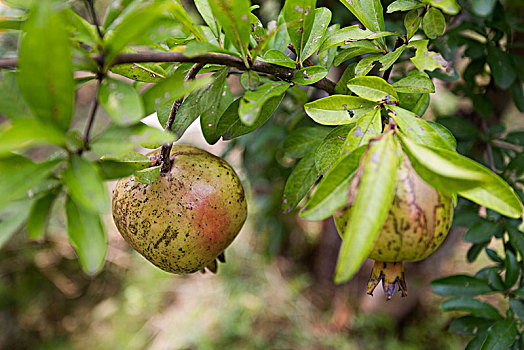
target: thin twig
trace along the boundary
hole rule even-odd
[[[102,40],[104,37],[104,35],[102,31],[101,30],[97,15],[94,6],[94,0],[87,0],[87,2],[92,19],[93,23],[95,26],[97,30],[98,35]]]
[[[237,57],[225,54],[209,53],[189,57],[179,52],[144,52],[140,53],[122,53],[117,56],[111,65],[135,63],[158,62],[194,63],[211,64],[216,64],[236,68],[242,71],[247,70],[242,60]],[[265,73],[284,81],[291,82],[296,69],[284,67],[265,62],[256,61],[250,69],[261,73]],[[330,95],[334,94],[335,83],[329,79],[324,78],[312,85],[317,88],[325,91]],[[17,59],[7,58],[9,59],[0,59],[0,68],[15,68],[17,64]],[[103,63],[103,54],[92,55],[92,59],[96,60],[99,64]]]
[[[102,79],[97,78],[97,82],[96,93],[94,101],[87,123],[83,138],[84,143],[84,147],[77,152],[80,154],[85,150],[89,150],[89,140],[90,132],[94,123],[95,116],[99,105],[98,96],[98,91],[100,87]]]
[[[488,165],[489,163],[490,169],[494,172],[496,172],[496,168],[495,166],[493,152],[491,144],[489,140],[487,143],[486,141],[486,152],[488,160]],[[483,117],[481,123],[482,130],[486,135],[488,132],[488,128],[486,120]]]
[[[78,151],[79,155],[85,150],[89,150],[89,138],[92,127],[93,126],[97,110],[99,105],[98,94],[104,75],[102,71],[105,61],[105,57],[103,51],[101,50],[99,65],[99,71],[97,74],[97,85],[95,91],[95,97],[93,105],[87,123],[83,139],[84,143],[83,148]],[[86,0],[90,14],[91,14],[92,20],[97,30],[97,32],[101,40],[103,40],[104,36],[103,32],[101,31],[100,26],[96,12],[94,6],[94,0]]]
[[[172,163],[169,156],[173,145],[172,143],[167,143],[162,145],[158,162],[160,164],[162,164],[161,173],[166,173],[170,171]],[[172,126],[173,124],[179,109],[183,101],[183,98],[178,98],[180,99],[175,100],[172,106],[169,117],[166,123],[165,128],[166,131],[172,131]],[[201,69],[205,66],[201,63],[196,63],[188,72],[185,77],[185,81],[193,80]]]

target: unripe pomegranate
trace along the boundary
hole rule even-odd
[[[376,261],[367,287],[370,295],[381,280],[388,300],[392,297],[398,287],[404,297],[407,293],[402,261],[418,261],[426,258],[430,255],[442,244],[450,229],[453,217],[452,196],[441,193],[421,179],[411,165],[406,155],[403,155],[403,161],[397,171],[397,176],[394,199],[385,222],[369,256]],[[350,207],[340,216],[334,218],[339,234],[343,233],[348,221],[350,212]]]
[[[119,180],[113,192],[112,206],[114,221],[120,233],[128,243],[154,265],[166,271],[179,274],[192,273],[208,267],[212,272],[216,271],[216,258],[223,260],[223,251],[232,243],[246,220],[247,208],[243,187],[236,173],[226,161],[198,148],[187,145],[175,145],[171,151],[172,167],[168,173],[162,174],[151,184],[140,183],[132,176]],[[159,149],[148,155],[152,160],[159,156]]]

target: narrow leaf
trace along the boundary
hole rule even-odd
[[[107,249],[107,239],[100,219],[99,214],[86,210],[81,205],[77,205],[68,195],[66,202],[67,230],[69,241],[77,253],[83,270],[89,274],[94,274],[100,270],[103,266]]]
[[[109,116],[116,124],[125,126],[135,124],[141,119],[145,117],[142,101],[135,88],[123,81],[111,78],[107,78],[102,81],[98,92],[98,96],[100,103]]]
[[[452,299],[444,301],[440,306],[440,309],[444,311],[468,311],[474,316],[489,319],[499,320],[503,318],[499,313],[494,307],[487,303],[483,302],[479,300],[468,297],[460,297],[458,298]]]
[[[23,29],[25,33],[22,37],[20,46],[18,82],[20,90],[25,99],[35,116],[43,122],[51,124],[62,130],[67,130],[72,117],[75,91],[73,74],[71,46],[63,18],[63,12],[57,11],[55,2],[51,0],[42,0],[32,8],[31,15],[24,24]]]
[[[293,45],[297,53],[297,60],[301,63],[305,58],[305,54],[304,52],[306,44],[311,32],[315,18],[315,12],[316,0],[286,0],[282,11],[287,27],[287,31]]]
[[[417,72],[419,73],[409,75],[401,79],[393,84],[393,86],[397,92],[406,93],[434,93],[435,89],[434,85],[431,79],[426,74],[422,72]]]
[[[370,30],[375,31],[383,31],[385,28],[383,14],[383,10],[382,6],[381,1],[367,0],[340,0],[352,13],[364,26]]]
[[[317,174],[315,166],[315,152],[313,151],[299,161],[287,179],[283,195],[282,210],[287,213],[294,209],[307,193],[316,180],[317,178]]]
[[[247,57],[247,46],[249,45],[250,39],[251,28],[249,20],[250,6],[250,0],[217,0],[208,2],[216,19],[221,26],[225,33],[226,37],[230,41],[243,57]]]
[[[357,192],[347,225],[343,234],[343,242],[340,251],[335,274],[335,283],[347,282],[358,270],[372,249],[376,239],[386,218],[393,200],[397,168],[400,160],[400,154],[398,145],[392,134],[387,134],[378,141],[370,143],[367,153],[362,157],[361,166],[362,172]]]
[[[389,5],[387,9],[387,13],[392,13],[398,11],[407,11],[419,8],[424,7],[423,3],[419,1],[415,0],[396,0]]]
[[[333,169],[328,172],[319,184],[315,191],[302,210],[300,216],[308,220],[323,220],[334,214],[338,210],[347,205],[348,195],[348,190],[350,183],[363,155],[366,148],[363,146],[343,158]]]
[[[384,100],[389,100],[398,101],[398,96],[394,88],[383,79],[379,77],[371,76],[364,76],[360,77],[356,77],[352,79],[348,82],[348,88],[352,91],[359,96],[363,98],[371,101],[378,102]]]
[[[342,125],[332,130],[326,137],[317,149],[315,159],[317,170],[319,174],[324,174],[333,166],[339,162],[343,156],[341,150],[349,132],[353,127],[352,123],[347,125]]]
[[[47,225],[51,211],[53,203],[57,196],[58,192],[56,191],[52,191],[35,201],[31,208],[26,226],[27,231],[29,239],[42,239],[45,234]]]
[[[63,180],[68,189],[68,192],[75,201],[77,203],[87,210],[96,213],[104,213],[108,211],[110,207],[108,194],[100,175],[98,167],[94,164],[77,155],[72,155],[69,163],[69,167],[64,171],[64,176]]]
[[[493,292],[493,291],[485,280],[466,275],[453,275],[434,280],[431,283],[431,287],[434,293],[444,296],[474,296]]]
[[[427,37],[431,39],[435,39],[439,36],[443,35],[445,31],[446,26],[446,22],[444,17],[441,11],[434,7],[430,7],[424,16],[422,23],[423,29]]]
[[[514,321],[508,319],[499,321],[494,324],[488,329],[486,339],[482,345],[481,350],[505,350],[509,347],[515,342],[517,334],[516,326]]]
[[[379,60],[383,67],[379,71],[384,71],[391,67],[398,59],[404,51],[406,47],[406,45],[402,45],[395,50],[385,55],[381,58]]]
[[[254,91],[247,91],[242,99],[241,99],[238,112],[242,122],[248,126],[253,125],[257,120],[264,104],[270,99],[276,96],[279,96],[286,92],[291,85],[290,83],[284,83],[270,82],[272,83],[267,83],[260,86]]]
[[[141,170],[137,171],[134,173],[134,177],[140,182],[144,184],[151,184],[157,179],[160,174],[160,172],[162,165],[151,167]]]
[[[325,39],[328,27],[331,20],[332,15],[330,10],[323,7],[315,9],[314,21],[312,27],[311,32],[307,41],[304,47],[302,58],[304,60],[310,57],[314,53],[318,50],[321,44]]]
[[[319,124],[328,125],[338,125],[351,123],[360,116],[370,111],[377,103],[359,97],[344,95],[333,95],[304,104],[306,114]]]
[[[313,84],[317,82],[327,76],[328,72],[326,68],[319,66],[310,66],[312,67],[307,67],[299,70],[295,72],[292,78],[293,82],[299,85],[308,85]]]

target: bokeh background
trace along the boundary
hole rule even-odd
[[[227,263],[219,265],[218,274],[171,275],[156,268],[131,249],[118,233],[109,213],[105,218],[109,242],[107,260],[101,273],[89,277],[82,272],[66,236],[64,214],[58,211],[53,215],[45,242],[28,242],[23,229],[0,250],[0,349],[348,349],[462,349],[469,339],[446,332],[453,314],[444,314],[437,308],[442,299],[431,292],[429,282],[434,278],[455,273],[474,273],[487,262],[483,255],[472,265],[466,261],[467,244],[462,241],[465,219],[458,217],[447,240],[437,253],[425,261],[406,265],[409,297],[401,298],[397,295],[388,303],[379,287],[372,298],[364,293],[371,268],[369,260],[351,281],[343,285],[333,285],[332,277],[340,242],[332,221],[308,222],[299,219],[295,213],[283,214],[280,208],[281,192],[294,161],[280,152],[284,138],[292,128],[310,123],[299,106],[286,99],[271,120],[258,131],[231,142],[220,142],[210,148],[202,138],[197,121],[179,142],[192,144],[224,157],[237,170],[246,188],[249,208],[248,221],[237,239],[226,252]],[[471,110],[471,105],[450,93],[446,85],[440,83],[425,117],[434,120]],[[88,82],[78,90],[76,120],[79,128],[83,127],[96,87]],[[524,117],[513,107],[503,109],[500,119],[508,131],[524,129]],[[316,6],[328,6],[334,14],[332,22],[347,25],[355,19],[338,1],[319,1]],[[261,7],[257,13],[265,22],[277,17],[281,1],[256,1]],[[8,31],[0,34],[2,51],[16,45],[16,38]],[[109,121],[100,110],[93,134],[103,129]],[[238,77],[232,76],[229,81],[233,89],[240,89]],[[110,0],[97,1],[97,9],[102,13]],[[462,134],[456,136],[468,139],[466,124],[460,124]],[[85,12],[81,1],[72,1],[80,13]],[[455,65],[459,71],[464,64],[458,55]],[[150,116],[144,122],[157,124],[156,116]],[[329,73],[334,80],[343,70],[335,70]],[[193,3],[186,0],[184,7],[192,10]],[[109,194],[115,183],[108,183]],[[502,250],[497,246],[492,244],[491,249]]]

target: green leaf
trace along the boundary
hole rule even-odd
[[[133,63],[131,64],[121,64],[111,67],[111,72],[115,73],[136,81],[155,83],[159,82],[167,76],[167,74],[163,68],[159,64],[153,63]]]
[[[402,45],[395,50],[385,55],[381,58],[379,60],[383,67],[379,71],[384,71],[391,67],[398,59],[404,51],[406,47],[406,45]]]
[[[213,105],[200,115],[200,122],[202,131],[206,141],[210,144],[214,144],[219,140],[223,133],[223,131],[220,127],[220,121],[222,117],[234,100],[230,87],[226,80],[217,100],[215,105]]]
[[[404,150],[408,156],[415,170],[422,179],[439,190],[446,193],[453,193],[477,187],[485,184],[487,180],[486,176],[483,171],[479,169],[481,165],[453,151],[428,146],[417,143],[399,133],[400,139]]]
[[[487,331],[488,330],[481,330],[483,331],[478,331],[476,335],[469,341],[465,349],[466,350],[480,350],[482,345],[484,342],[486,337]]]
[[[166,3],[168,11],[172,14],[176,21],[180,23],[194,36],[196,40],[202,41],[206,41],[206,38],[202,34],[198,27],[195,23],[189,16],[184,9],[180,1],[170,1]]]
[[[326,68],[319,66],[310,66],[312,67],[307,67],[299,70],[295,72],[292,78],[293,82],[299,85],[308,85],[313,84],[317,82],[327,76],[328,71]]]
[[[489,221],[485,219],[481,219],[473,224],[471,226],[465,234],[464,237],[464,241],[471,243],[480,243],[489,242],[494,235],[500,232],[500,227],[497,223]]]
[[[72,117],[75,91],[72,62],[71,45],[63,18],[63,12],[56,9],[54,0],[42,0],[32,8],[31,15],[24,24],[23,29],[25,33],[22,37],[20,46],[18,82],[22,95],[36,117],[44,123],[52,124],[58,129],[67,130]]]
[[[354,174],[359,164],[361,158],[366,148],[364,146],[347,155],[339,161],[337,165],[330,170],[321,181],[313,194],[300,213],[300,216],[307,220],[322,220],[327,218],[346,205],[348,200],[348,189]]]
[[[16,155],[11,155],[8,157],[0,158],[0,178],[4,180],[0,182],[0,208],[4,208],[8,203],[17,200],[31,198],[42,191],[47,191],[51,185],[56,185],[47,179],[61,161],[60,159],[52,160],[40,163],[35,163],[24,157]]]
[[[202,17],[213,33],[215,37],[218,37],[220,32],[220,27],[215,18],[213,15],[210,4],[209,5],[209,0],[195,0],[194,2],[195,6]]]
[[[434,293],[444,296],[474,296],[493,292],[493,291],[485,280],[466,275],[453,275],[434,280],[430,284]]]
[[[15,119],[11,122],[0,125],[0,156],[8,154],[12,151],[32,148],[36,146],[52,144],[59,146],[65,145],[65,135],[63,131],[55,128],[53,124],[45,124],[34,118],[30,118],[26,119]]]
[[[288,213],[295,208],[304,197],[317,179],[317,174],[315,166],[315,152],[311,152],[299,161],[287,179],[284,190],[282,206],[283,213]]]
[[[73,198],[75,202],[82,206],[86,210],[95,213],[106,213],[110,208],[109,197],[105,186],[103,182],[97,165],[88,161],[77,155],[72,155],[68,167],[64,172],[63,182],[67,186],[69,195]]]
[[[446,22],[444,17],[441,11],[434,7],[430,7],[424,16],[422,23],[423,29],[427,37],[431,39],[435,39],[439,36],[443,35],[445,31],[446,26]]]
[[[197,79],[188,81],[184,80],[186,72],[182,70],[177,70],[176,72],[167,78],[149,88],[142,93],[142,97],[146,115],[153,113],[158,108],[168,102],[171,102],[189,93],[195,89],[202,87],[211,83],[211,79],[208,77],[200,77]]]
[[[474,163],[478,171],[482,171],[487,178],[480,188],[478,187],[467,190],[463,190],[458,193],[459,195],[487,208],[491,209],[509,217],[516,218],[520,217],[522,214],[522,204],[515,192],[504,180],[486,168],[477,163]]]
[[[389,5],[387,9],[387,13],[392,13],[398,11],[407,11],[416,9],[424,7],[424,4],[419,1],[413,0],[396,0]]]
[[[287,32],[297,53],[297,61],[302,63],[305,58],[305,54],[306,44],[311,32],[315,18],[315,13],[316,0],[286,0],[282,11],[287,27]]]
[[[141,119],[145,117],[144,110],[140,97],[135,89],[126,82],[108,77],[103,80],[98,91],[99,102],[115,124],[124,126],[136,124]]]
[[[227,38],[243,57],[247,57],[247,47],[250,42],[251,26],[249,21],[250,5],[250,0],[216,0],[208,2],[216,19],[221,26]]]
[[[118,22],[111,34],[105,36],[105,46],[106,50],[105,59],[105,64],[109,65],[116,57],[129,43],[143,35],[162,15],[165,4],[157,2],[134,7],[131,11],[127,12],[125,16],[119,16],[122,20]]]
[[[375,59],[369,63],[369,58],[367,64],[373,63],[373,62],[378,60],[382,55],[382,50],[377,44],[372,41],[362,40],[358,41],[348,43],[345,47],[348,47],[340,51],[336,56],[334,60],[335,66],[338,66],[344,62],[352,58],[362,55],[373,53],[381,53],[381,55],[372,55]],[[358,65],[362,66],[359,60]],[[362,68],[359,70],[364,71]],[[367,57],[365,57],[361,60],[363,60]],[[363,73],[359,75],[364,75]]]
[[[436,69],[440,69],[445,70],[448,64],[444,59],[441,54],[433,51],[428,51],[427,47],[428,43],[428,40],[416,40],[410,42],[409,47],[414,47],[416,50],[415,56],[410,59],[420,71],[428,70],[429,71],[433,71]]]
[[[343,240],[338,259],[335,275],[335,283],[346,282],[356,273],[372,249],[389,211],[394,195],[396,175],[400,160],[400,154],[398,145],[392,134],[385,134],[380,140],[370,143],[368,150],[361,160],[360,171],[360,180],[348,222],[343,234]]]
[[[253,125],[248,126],[242,122],[238,112],[241,98],[238,99],[231,104],[223,114],[219,120],[217,133],[222,135],[224,140],[230,140],[249,133],[256,130],[264,124],[272,115],[278,107],[283,99],[285,94],[280,94],[282,95],[270,98],[262,107],[256,121]]]
[[[357,25],[352,25],[354,26],[345,27],[335,31],[329,34],[319,49],[320,52],[336,46],[338,46],[349,43],[355,41],[370,39],[379,39],[387,36],[398,35],[397,33],[380,31],[381,32],[375,32],[367,29],[363,30]]]
[[[283,150],[286,156],[293,158],[301,158],[308,154],[312,149],[316,149],[327,135],[332,129],[326,127],[316,126],[314,127],[304,127],[293,130],[286,139],[283,144]]]
[[[259,75],[255,72],[251,70],[243,72],[240,79],[242,87],[246,90],[255,90],[256,88],[260,83],[260,79]]]
[[[266,51],[263,58],[260,58],[257,60],[273,64],[290,68],[295,68],[297,63],[290,58],[283,52],[279,50],[273,49],[269,49],[271,50]]]
[[[333,64],[333,62],[337,52],[337,48],[336,47],[332,47],[332,48],[322,51],[321,52],[319,47],[318,55],[319,65],[320,65],[328,69],[330,69]],[[331,33],[339,29],[339,24],[334,24],[328,28],[324,36],[324,38],[328,37],[330,32]],[[325,39],[321,41],[324,42]]]
[[[454,152],[454,150],[446,140],[442,138],[440,134],[426,121],[417,116],[411,112],[399,107],[388,105],[389,114],[395,121],[404,135],[405,135],[410,139],[418,143],[426,145],[449,150]]]
[[[376,54],[372,55],[369,55],[359,60],[356,67],[355,68],[355,75],[358,76],[364,76],[370,72],[373,68],[375,63],[384,57],[386,57],[382,54]]]
[[[494,307],[487,303],[468,297],[460,297],[444,301],[440,306],[441,311],[468,311],[474,316],[488,319],[499,320],[503,318],[499,313]]]
[[[116,18],[123,15],[127,12],[131,12],[132,8],[138,6],[139,2],[132,0],[122,0],[118,1],[112,1],[108,7],[105,15],[104,24],[105,29],[109,28],[113,23]]]
[[[518,251],[521,257],[524,257],[524,233],[520,231],[519,230],[518,228],[510,226],[506,226],[507,231],[509,238],[509,240],[514,249]]]
[[[504,285],[502,281],[502,279],[499,273],[496,268],[492,268],[488,270],[488,279],[490,287],[495,291],[504,291]]]
[[[20,229],[22,225],[27,219],[33,200],[29,199],[18,201],[14,201],[10,203],[9,207],[5,208],[0,211],[0,248],[7,243],[10,238]]]
[[[0,114],[9,119],[31,118],[32,115],[30,110],[22,96],[18,87],[17,77],[17,73],[12,71],[2,70],[2,78],[0,81]]]
[[[112,125],[99,135],[92,139],[90,146],[93,153],[101,157],[119,156],[132,151],[137,147],[154,146],[149,148],[155,148],[165,143],[172,142],[175,140],[174,135],[169,132],[155,128],[140,123],[136,125],[128,127],[121,127]]]
[[[157,179],[160,174],[161,169],[163,165],[158,165],[134,172],[134,176],[136,180],[144,184],[151,184]]]
[[[315,160],[317,170],[319,174],[325,174],[331,167],[335,165],[343,158],[342,149],[344,143],[350,130],[354,127],[352,123],[347,125],[342,125],[334,129],[329,133],[318,147],[316,151]]]
[[[359,147],[367,144],[372,139],[379,136],[382,132],[381,112],[381,108],[376,108],[371,111],[363,115],[356,120],[356,125],[349,131],[343,144],[341,151],[343,154],[347,154]]]
[[[261,85],[255,91],[247,91],[242,99],[241,99],[238,112],[242,122],[248,126],[252,126],[257,120],[264,104],[270,99],[276,96],[279,96],[286,92],[291,85],[290,83],[285,83],[272,82]]]
[[[482,345],[481,350],[506,350],[515,342],[517,334],[516,326],[514,321],[510,320],[501,320],[494,324],[488,329],[486,339]]]
[[[488,45],[487,50],[487,55],[486,59],[496,84],[503,89],[509,88],[516,79],[516,74],[515,70],[513,66],[513,62],[510,55],[504,52],[499,48],[495,46]]]
[[[394,88],[383,79],[379,77],[371,76],[364,76],[360,77],[356,77],[352,79],[348,82],[348,88],[353,92],[359,96],[363,98],[371,101],[378,102],[386,99],[389,100],[398,101],[398,96]]]
[[[524,302],[521,301],[512,297],[510,299],[510,305],[511,309],[522,322],[524,319]]]
[[[476,1],[471,1],[471,8],[474,14],[475,14],[479,16],[485,17],[492,13],[494,9],[497,2],[496,0],[474,0]]]
[[[397,92],[406,93],[434,93],[435,89],[434,85],[431,79],[424,72],[418,72],[407,76],[394,83],[393,86]]]
[[[39,239],[43,239],[45,234],[46,230],[53,203],[59,193],[56,191],[51,191],[45,195],[34,202],[30,210],[26,227],[27,233],[29,238],[34,240]]]
[[[318,50],[321,44],[325,39],[329,25],[332,15],[331,11],[328,9],[323,7],[315,9],[315,13],[314,20],[312,27],[311,32],[307,41],[304,47],[302,58],[304,60],[310,57],[314,53]]]
[[[103,266],[107,249],[107,239],[99,215],[91,211],[84,209],[81,205],[77,205],[72,198],[68,196],[66,202],[67,230],[69,241],[77,253],[83,270],[89,274],[94,274],[100,270]]]
[[[383,10],[382,6],[381,1],[367,0],[359,0],[355,1],[349,0],[340,0],[352,13],[366,28],[372,31],[384,31],[385,29],[383,14]]]
[[[420,26],[420,24],[422,20],[421,14],[422,13],[415,9],[407,13],[404,19],[404,25],[406,29],[406,38],[408,41],[411,40],[418,30]]]
[[[224,67],[209,78],[207,86],[193,91],[189,95],[182,103],[175,117],[172,127],[172,131],[180,138],[188,127],[200,116],[202,129],[204,135],[207,139],[211,139],[215,132],[221,112],[222,103],[226,103],[231,102],[227,93],[229,88],[226,82],[227,76],[229,71],[229,67]],[[166,123],[169,114],[165,112],[165,117],[159,118],[162,124]],[[159,113],[159,116],[164,116],[164,113]]]
[[[456,319],[452,321],[448,329],[449,332],[455,333],[459,335],[463,335],[472,336],[490,327],[493,323],[493,321],[482,318],[467,315]]]
[[[504,286],[506,290],[509,290],[518,280],[520,273],[520,267],[516,257],[510,250],[506,251],[505,265],[506,269],[505,274]]]
[[[351,123],[360,116],[370,111],[377,103],[359,97],[344,95],[333,95],[304,104],[306,114],[319,124],[328,125],[338,125]]]
[[[433,6],[439,8],[444,12],[447,14],[451,15],[455,15],[460,11],[460,7],[457,5],[456,0],[425,0],[425,2],[427,2]],[[476,0],[472,2],[479,1],[477,0]]]
[[[130,175],[137,170],[140,170],[146,168],[151,165],[151,161],[148,157],[136,152],[129,152],[116,156],[102,157],[98,164],[103,179],[106,180],[123,178]]]

